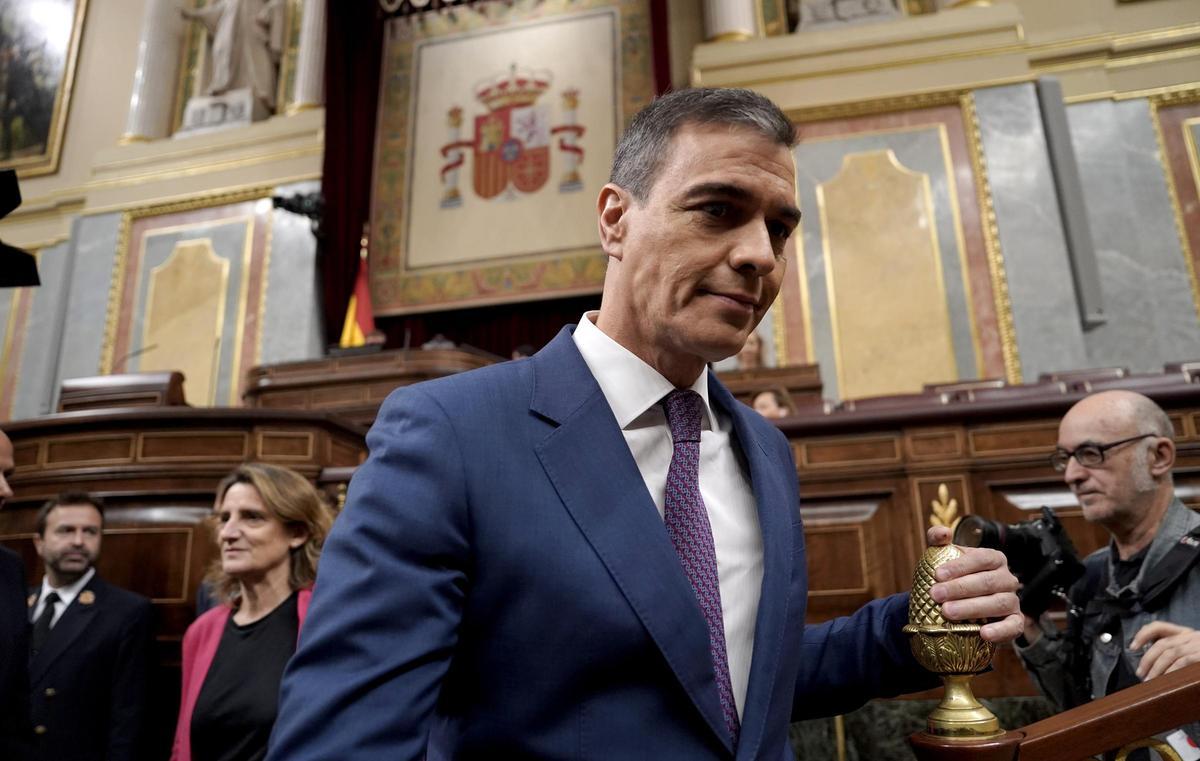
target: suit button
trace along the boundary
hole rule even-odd
[[[38,735],[43,735],[47,732],[47,728],[43,725],[38,725],[34,727],[34,733]]]
[[[50,698],[55,697],[57,693],[56,692],[55,688],[50,687],[45,689],[44,693],[45,697]]]
[[[1112,634],[1108,632],[1103,632],[1099,638],[1102,643],[1107,644],[1111,642],[1113,638]]]

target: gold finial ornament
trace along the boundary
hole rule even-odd
[[[979,634],[983,621],[949,622],[942,616],[939,605],[930,597],[930,589],[935,582],[934,573],[937,567],[962,555],[962,550],[954,545],[927,547],[915,570],[909,610],[909,620],[903,631],[909,636],[912,653],[924,668],[941,676],[945,689],[941,703],[932,711],[927,720],[928,734],[952,739],[977,740],[997,737],[1003,734],[996,717],[975,698],[970,687],[970,679],[988,668],[995,651],[995,644],[984,641]]]

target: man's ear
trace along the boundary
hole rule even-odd
[[[601,246],[606,255],[620,261],[623,256],[623,245],[627,224],[626,215],[632,205],[632,198],[625,190],[614,184],[608,183],[601,190],[598,199],[598,222]]]
[[[1169,474],[1174,467],[1176,451],[1174,443],[1170,438],[1160,437],[1155,440],[1155,445],[1151,451],[1150,468],[1151,473],[1154,477],[1159,478]]]

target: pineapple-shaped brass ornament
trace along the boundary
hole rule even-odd
[[[979,740],[997,737],[1003,734],[996,717],[974,697],[970,685],[971,677],[988,669],[996,646],[981,639],[980,632],[983,621],[948,622],[942,615],[939,606],[930,596],[930,589],[935,582],[934,572],[937,567],[963,554],[961,549],[953,545],[927,547],[915,570],[910,602],[908,623],[903,630],[909,636],[912,652],[924,668],[941,676],[946,689],[941,702],[930,714],[927,721],[927,733],[941,737],[966,740]]]

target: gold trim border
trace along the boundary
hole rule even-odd
[[[63,78],[52,109],[51,120],[47,135],[47,152],[35,157],[9,160],[3,163],[2,168],[17,170],[19,178],[27,178],[58,173],[71,99],[88,4],[88,0],[79,0],[75,10],[63,73]]]
[[[410,93],[399,94],[388,88],[386,76],[381,81],[369,217],[373,227],[396,232],[372,242],[389,254],[389,268],[371,268],[371,287],[377,315],[394,316],[597,293],[601,290],[607,260],[597,244],[554,251],[521,253],[472,263],[461,262],[409,271],[403,241],[409,224],[406,206],[397,199],[407,187],[413,151]],[[618,133],[653,96],[652,68],[648,49],[628,42],[649,37],[650,0],[522,0],[498,11],[490,4],[467,7],[450,21],[454,29],[443,29],[428,22],[436,14],[427,14],[400,33],[402,19],[391,19],[386,30],[382,66],[409,72],[418,43],[454,34],[502,28],[507,24],[543,22],[553,18],[569,19],[592,13],[613,13],[616,24],[617,87],[613,94],[619,105]],[[394,184],[382,180],[385,171],[402,179]],[[394,96],[405,102],[391,103]]]
[[[967,91],[960,99],[969,153],[975,180],[979,210],[992,285],[998,327],[1005,370],[1005,378],[1009,383],[1018,384],[1022,379],[1022,370],[1019,355],[1011,300],[999,234],[998,223],[988,177],[982,141],[981,129],[973,93]]]
[[[1169,162],[1165,137],[1159,113],[1162,108],[1184,105],[1200,104],[1200,86],[1192,85],[1185,88],[1178,88],[1148,97],[1151,121],[1154,130],[1160,163],[1163,169],[1174,218],[1176,232],[1188,274],[1195,308],[1200,317],[1200,277],[1196,271],[1195,258],[1186,227],[1183,209],[1174,174]],[[1194,141],[1189,138],[1186,119],[1183,125],[1185,143],[1198,193],[1200,193],[1200,166],[1197,162]]]
[[[110,284],[105,328],[98,371],[102,376],[112,373],[122,285],[129,265],[129,251],[132,226],[135,221],[143,218],[185,212],[271,197],[275,189],[274,185],[246,187],[237,191],[203,195],[176,202],[143,206],[127,209],[122,215],[118,234],[117,255],[113,268]]]
[[[810,122],[853,118],[952,105],[959,107],[964,124],[965,139],[974,176],[977,201],[992,289],[1006,380],[1010,383],[1021,383],[1022,373],[1010,295],[999,235],[998,224],[985,162],[980,123],[976,112],[973,89],[956,88],[947,90],[922,91],[889,97],[787,110],[786,115],[796,124]],[[997,84],[1019,84],[1032,81],[1033,76],[1021,76]],[[964,271],[964,287],[970,292],[968,273]],[[977,352],[981,362],[983,356],[982,345],[976,344]],[[815,347],[809,346],[810,355],[815,357]],[[805,310],[812,311],[806,301]],[[1200,96],[1200,88],[1193,89]]]

